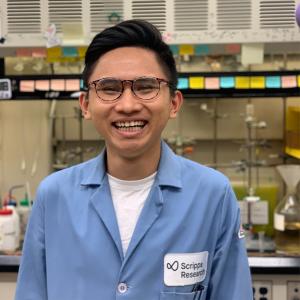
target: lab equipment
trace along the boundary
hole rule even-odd
[[[281,165],[276,167],[277,170],[286,184],[287,190],[286,194],[282,200],[280,201],[275,210],[274,219],[275,237],[276,251],[289,254],[300,254],[300,204],[299,195],[297,195],[297,187],[300,181],[300,165]]]
[[[0,99],[11,99],[12,97],[12,92],[11,83],[10,79],[6,78],[1,78],[0,81]]]

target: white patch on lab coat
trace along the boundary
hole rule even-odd
[[[165,285],[170,286],[179,286],[192,285],[200,282],[204,280],[206,276],[207,270],[208,250],[203,252],[193,253],[170,253],[165,255],[164,260],[164,281]]]

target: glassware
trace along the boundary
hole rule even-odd
[[[280,253],[291,254],[300,254],[300,202],[299,195],[297,195],[297,187],[300,181],[300,165],[281,165],[276,167],[277,170],[286,184],[287,190],[286,194],[282,200],[278,204],[275,210],[274,219],[275,237],[276,251]]]

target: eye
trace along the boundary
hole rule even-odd
[[[134,86],[135,91],[143,93],[148,93],[158,89],[159,88],[159,84],[155,78],[143,78],[136,80]]]
[[[122,90],[122,85],[120,81],[116,80],[112,80],[104,79],[106,80],[101,80],[97,83],[96,88],[97,91],[100,92],[107,94],[111,94],[120,93]]]

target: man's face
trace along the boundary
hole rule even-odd
[[[150,155],[160,147],[160,142],[161,134],[169,118],[175,118],[182,102],[182,96],[180,92],[176,91],[175,96],[171,96],[168,85],[164,83],[160,83],[160,90],[157,96],[152,100],[147,102],[137,98],[132,92],[130,84],[126,82],[123,94],[114,102],[105,103],[99,99],[95,91],[95,87],[91,85],[87,101],[84,95],[81,96],[80,103],[82,110],[86,119],[91,119],[95,127],[100,134],[105,139],[107,150],[112,156],[117,156],[131,159],[140,156],[145,156]],[[89,79],[90,82],[103,78],[114,78],[122,80],[133,80],[140,77],[154,77],[168,80],[154,53],[150,50],[137,47],[122,47],[110,51],[103,55],[98,61]]]

